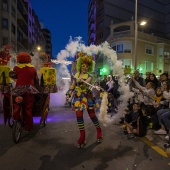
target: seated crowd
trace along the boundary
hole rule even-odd
[[[170,133],[170,107],[169,103],[170,97],[170,80],[167,73],[160,74],[160,79],[156,78],[155,74],[151,73],[146,73],[146,79],[142,78],[137,70],[134,73],[134,77],[130,78],[127,82],[129,86],[131,91],[135,93],[133,99],[129,99],[129,104],[124,111],[124,116],[119,123],[124,123],[125,127],[124,128],[124,133],[127,134],[127,138],[130,139],[136,135],[141,137],[146,135],[148,128],[152,128],[155,135],[165,135],[165,139],[169,141]],[[115,76],[110,75],[108,76],[104,76],[104,79],[100,82],[100,86],[104,89],[109,93],[108,102],[109,100],[108,108],[108,112],[112,111],[117,112],[119,94],[118,93],[119,84]]]

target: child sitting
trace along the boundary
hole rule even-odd
[[[162,87],[158,87],[156,90],[154,97],[154,100],[153,105],[156,111],[160,109],[162,109],[163,105],[162,104],[163,102],[161,101],[165,100],[163,96],[163,92],[161,88]]]
[[[134,103],[133,106],[133,110],[128,113],[130,114],[126,114],[125,119],[126,128],[128,135],[127,133],[127,138],[130,139],[134,138],[134,135],[143,136],[146,134],[147,126],[147,120],[145,112],[145,109],[143,108],[140,109],[140,108],[138,103]]]

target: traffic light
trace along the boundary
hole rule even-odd
[[[105,67],[104,67],[100,69],[100,75],[108,75],[109,73],[109,69]]]

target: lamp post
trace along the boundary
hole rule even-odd
[[[137,45],[138,31],[137,15],[137,5],[138,1],[136,0],[135,1],[135,38],[134,51],[134,70],[136,70],[137,66]]]
[[[138,20],[137,16],[138,10],[138,0],[135,0],[135,37],[134,52],[134,70],[138,69],[137,68],[137,56],[138,58],[137,53],[137,47],[138,33]],[[144,21],[141,21],[140,24],[142,26],[143,26],[148,22]]]

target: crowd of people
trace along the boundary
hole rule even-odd
[[[170,131],[170,101],[169,103],[170,97],[170,79],[168,73],[164,73],[160,75],[160,78],[157,78],[154,74],[150,72],[146,72],[146,78],[143,78],[140,74],[138,70],[135,70],[133,76],[128,79],[127,84],[129,85],[130,91],[134,93],[133,98],[129,98],[128,106],[124,111],[123,116],[119,122],[125,124],[124,133],[127,134],[127,138],[130,139],[136,135],[141,136],[146,136],[148,128],[152,128],[155,135],[165,135],[165,139],[169,141]],[[116,113],[119,106],[119,98],[120,94],[119,90],[119,84],[116,76],[110,75],[105,75],[102,81],[95,84],[97,84],[108,92],[108,112],[112,112]],[[97,92],[93,95],[96,96]]]

